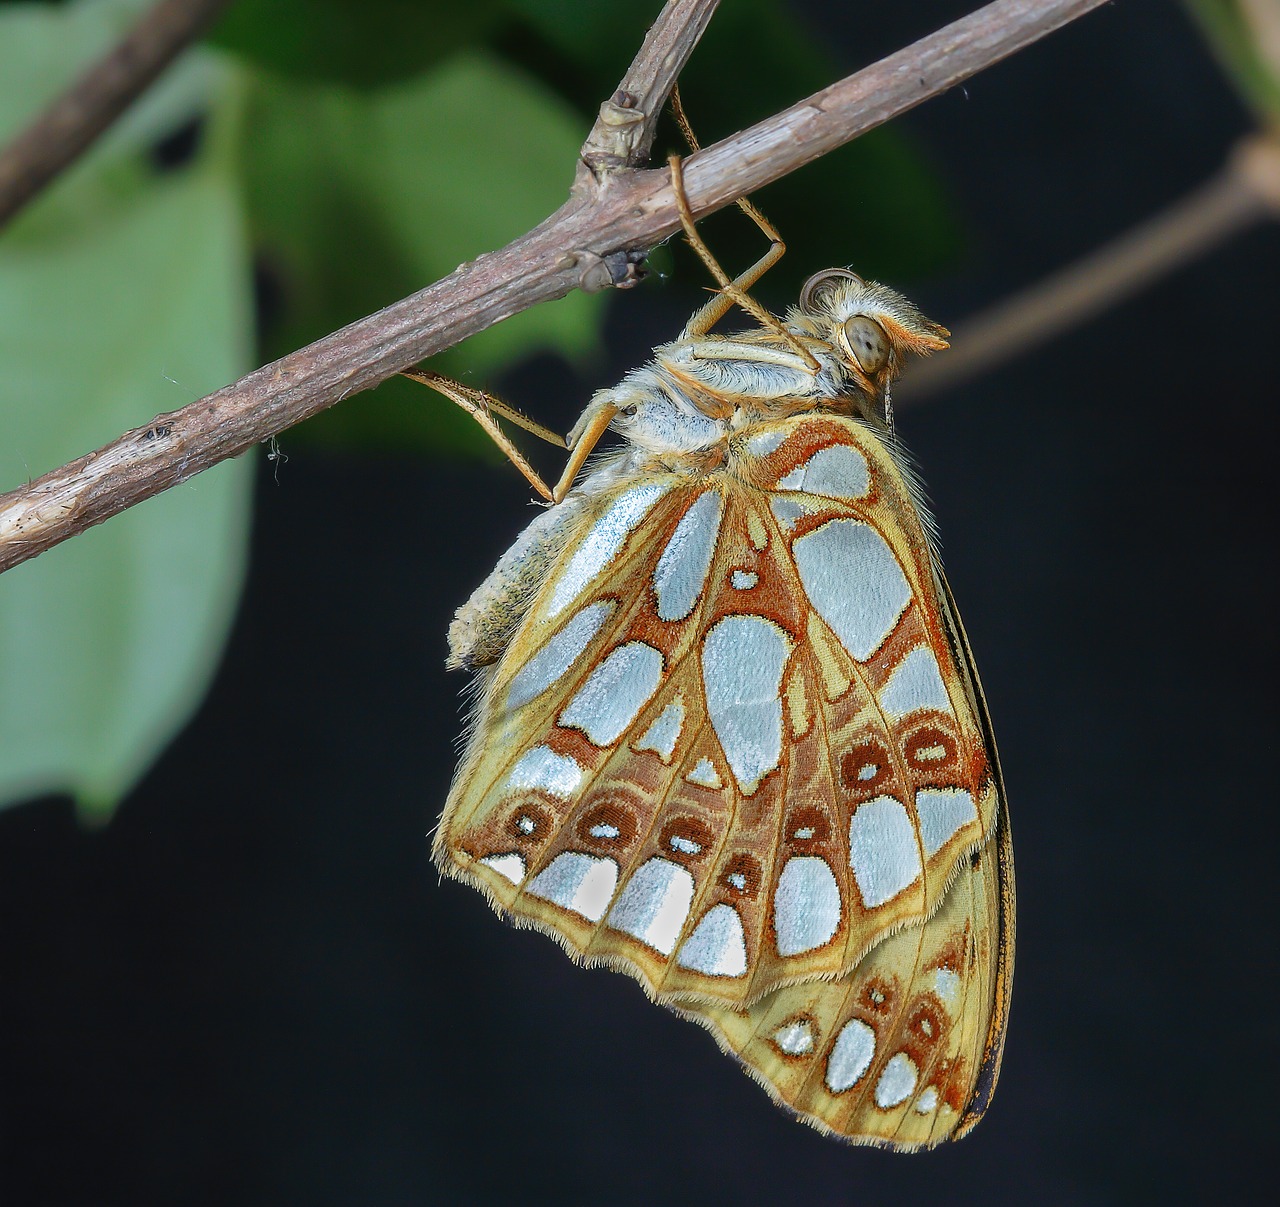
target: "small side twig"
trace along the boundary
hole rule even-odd
[[[678,75],[703,34],[720,0],[669,0],[614,94],[600,106],[599,116],[582,149],[582,161],[598,179],[611,172],[642,166],[648,161],[659,115]]]
[[[681,229],[669,169],[611,173],[591,187],[581,180],[567,204],[526,235],[457,269],[438,283],[258,370],[186,407],[162,417],[0,498],[0,570],[4,570],[220,462],[533,304],[600,283],[600,266],[621,251],[633,257]],[[1106,0],[998,0],[775,116],[691,156],[683,174],[690,209],[699,217],[723,207],[968,78],[1101,4]],[[692,0],[675,0],[659,20],[686,11]]]
[[[1052,338],[1137,292],[1144,286],[1268,216],[1280,219],[1280,144],[1262,136],[1250,136],[1239,144],[1220,173],[1178,202],[1075,263],[954,327],[949,354],[916,365],[898,400],[909,405],[973,377]]]
[[[96,140],[161,73],[177,55],[207,29],[228,0],[159,0],[104,57],[97,61],[0,152],[0,228],[9,221],[52,180]]]

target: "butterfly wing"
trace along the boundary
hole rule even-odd
[[[1003,1052],[1013,968],[1015,920],[1012,847],[1006,802],[984,702],[967,643],[945,580],[938,579],[950,641],[964,684],[986,734],[999,802],[996,830],[983,847],[965,858],[939,909],[922,925],[907,928],[875,945],[850,973],[834,981],[807,982],[780,989],[743,1010],[681,1004],[678,1012],[710,1029],[723,1049],[735,1055],[776,1101],[818,1129],[854,1142],[912,1151],[965,1135],[979,1121],[993,1095]]]
[[[789,984],[847,975],[884,938],[933,916],[958,872],[995,829],[998,794],[985,736],[947,638],[947,615],[912,489],[887,449],[864,424],[835,416],[810,414],[756,425],[736,436],[723,459],[695,474],[652,471],[626,476],[574,503],[537,587],[521,597],[517,620],[486,621],[486,630],[512,633],[484,688],[468,750],[442,819],[434,853],[443,870],[479,886],[497,907],[559,939],[574,956],[628,970],[659,998],[743,1008]]]

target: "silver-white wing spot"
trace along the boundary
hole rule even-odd
[[[979,817],[972,795],[964,788],[953,787],[938,789],[922,789],[917,791],[915,801],[926,856],[932,856],[955,834],[964,826],[978,821]]]
[[[802,1056],[812,1052],[815,1045],[815,1038],[812,1024],[806,1017],[786,1021],[776,1029],[771,1038],[776,1047],[787,1056]]]
[[[714,789],[719,789],[722,785],[721,779],[710,759],[704,757],[699,759],[694,768],[684,777],[688,782],[703,787]]]
[[[938,1101],[938,1093],[936,1087],[929,1085],[919,1096],[914,1106],[914,1110],[921,1115],[928,1115],[936,1108]]]
[[[528,894],[551,902],[595,922],[603,917],[616,888],[618,873],[618,866],[612,859],[595,857],[582,852],[561,852],[525,889]]]
[[[629,642],[614,649],[597,665],[561,713],[558,721],[561,726],[580,729],[595,745],[603,747],[613,744],[632,723],[657,690],[663,672],[663,658],[660,651],[642,642]]]
[[[577,790],[585,770],[570,756],[559,754],[546,745],[539,745],[532,748],[519,758],[509,774],[506,784],[507,788],[518,790],[540,789],[562,799],[567,799]]]
[[[893,552],[875,529],[855,519],[833,519],[799,538],[793,543],[793,554],[806,593],[821,616],[855,660],[865,662],[881,646],[897,624],[911,598],[911,588]]]
[[[507,696],[507,708],[514,710],[534,699],[562,677],[577,660],[613,611],[614,605],[611,601],[598,601],[580,610],[532,656],[512,679]]]
[[[832,1093],[841,1093],[853,1087],[865,1074],[872,1062],[875,1052],[875,1032],[869,1025],[858,1019],[852,1019],[844,1025],[836,1039],[828,1059],[825,1080]]]
[[[732,771],[744,795],[752,795],[762,779],[778,765],[782,748],[782,706],[780,689],[783,671],[793,645],[789,636],[775,623],[754,615],[730,615],[720,620],[705,636],[702,654],[703,682],[711,724]]]
[[[954,1007],[958,1001],[961,982],[959,974],[952,970],[944,968],[937,968],[934,973],[934,992],[947,1007]]]
[[[718,491],[708,490],[699,496],[682,517],[660,557],[654,572],[653,581],[657,602],[657,614],[663,621],[679,621],[689,615],[704,589],[719,531],[722,515],[722,497]]]
[[[609,916],[608,926],[631,935],[665,956],[670,954],[689,914],[695,887],[691,874],[681,866],[664,858],[654,857],[646,861],[633,875],[624,888]]]
[[[881,1109],[887,1110],[899,1105],[913,1093],[917,1082],[918,1072],[915,1064],[907,1054],[899,1052],[888,1061],[881,1073],[876,1085],[874,1095],[876,1103]]]
[[[759,457],[767,456],[779,447],[787,435],[787,428],[779,428],[775,430],[756,434],[748,438],[747,447],[750,454]]]
[[[775,497],[770,500],[770,508],[775,518],[785,531],[790,532],[794,530],[798,520],[807,514],[806,509],[793,499]]]
[[[904,806],[892,796],[879,796],[858,806],[850,821],[850,863],[866,907],[872,908],[891,900],[917,880],[923,872],[916,833]]]
[[[546,608],[547,616],[554,617],[576,598],[606,565],[620,552],[630,534],[669,487],[667,483],[645,483],[631,488],[618,497],[595,522],[572,555],[556,582]]]
[[[683,945],[677,957],[677,964],[691,970],[715,976],[739,977],[747,971],[747,955],[743,926],[738,912],[731,906],[721,903],[709,910]]]
[[[949,713],[951,705],[934,653],[928,647],[922,646],[913,649],[897,664],[879,695],[880,706],[893,718],[897,719],[919,709],[932,709]]]
[[[774,917],[778,953],[785,957],[799,954],[825,945],[836,934],[841,918],[841,898],[838,884],[830,867],[822,858],[811,856],[794,856],[788,861],[779,878],[774,903]]]
[[[518,852],[505,853],[493,855],[483,858],[479,862],[488,866],[517,886],[522,882],[526,874],[526,867],[524,859]]]
[[[673,701],[668,704],[634,745],[634,751],[639,752],[648,750],[657,753],[665,762],[671,759],[683,727],[685,716],[685,707],[682,695],[677,695]]]
[[[805,463],[778,480],[778,489],[800,491],[821,496],[840,499],[855,500],[864,497],[870,489],[869,466],[860,452],[848,445],[842,443],[818,449]]]

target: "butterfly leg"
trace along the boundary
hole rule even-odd
[[[771,244],[769,250],[754,264],[729,284],[744,292],[758,282],[785,254],[786,246],[778,231],[762,212],[744,196],[735,203],[742,212],[755,223]],[[705,305],[688,325],[689,333],[696,336],[706,334],[732,306],[737,299],[722,293]],[[700,142],[693,130],[683,106],[678,84],[673,86],[670,99],[672,113],[691,152],[696,153],[701,149]],[[699,237],[693,246],[713,275],[724,285],[728,278]],[[773,316],[766,313],[764,318],[772,320]],[[683,191],[683,184],[681,180],[678,193]],[[688,209],[686,197],[683,209]]]
[[[553,493],[499,426],[492,415],[498,415],[548,442],[563,448],[568,446],[562,438],[493,396],[430,371],[410,370],[401,374],[434,390],[459,406],[475,420],[540,495],[548,501],[556,501]]]
[[[732,281],[697,233],[683,184],[682,166],[678,156],[670,159],[673,188],[687,240],[721,288],[686,324],[684,336],[696,338],[705,335],[736,305],[777,333],[816,371],[820,367],[815,358],[782,324],[747,293],[785,254],[786,246],[778,231],[762,212],[746,198],[739,198],[736,203],[770,241],[770,247],[762,257]],[[691,150],[696,153],[701,147],[684,111],[677,86],[671,93],[672,112]]]
[[[587,458],[604,435],[612,421],[619,413],[619,409],[613,402],[606,399],[597,398],[587,407],[567,437],[566,444],[573,451],[551,495],[552,501],[558,503],[564,499]]]
[[[696,312],[685,327],[683,338],[694,338],[704,335],[736,304],[765,327],[776,332],[816,373],[821,366],[809,350],[775,317],[745,291],[756,282],[785,254],[785,244],[760,212],[743,199],[739,203],[774,241],[768,252],[737,278],[730,279],[698,234],[684,188],[681,161],[677,155],[669,159],[672,176],[672,185],[687,240],[720,286],[720,292]]]

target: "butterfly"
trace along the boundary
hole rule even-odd
[[[815,275],[781,321],[751,304],[757,327],[727,336],[709,330],[743,291],[730,281],[653,360],[593,399],[570,438],[572,470],[553,492],[522,466],[552,503],[535,518],[453,620],[449,664],[477,671],[476,702],[466,747],[433,842],[440,870],[479,889],[503,916],[554,937],[575,960],[631,974],[655,1000],[705,1027],[781,1105],[820,1130],[851,1141],[911,1151],[964,1135],[984,1113],[1000,1070],[1012,974],[1014,914],[1012,854],[1005,797],[986,706],[916,479],[887,418],[889,387],[909,356],[946,347],[944,331],[893,290],[838,268]],[[588,447],[609,430],[623,441],[574,481]]]

